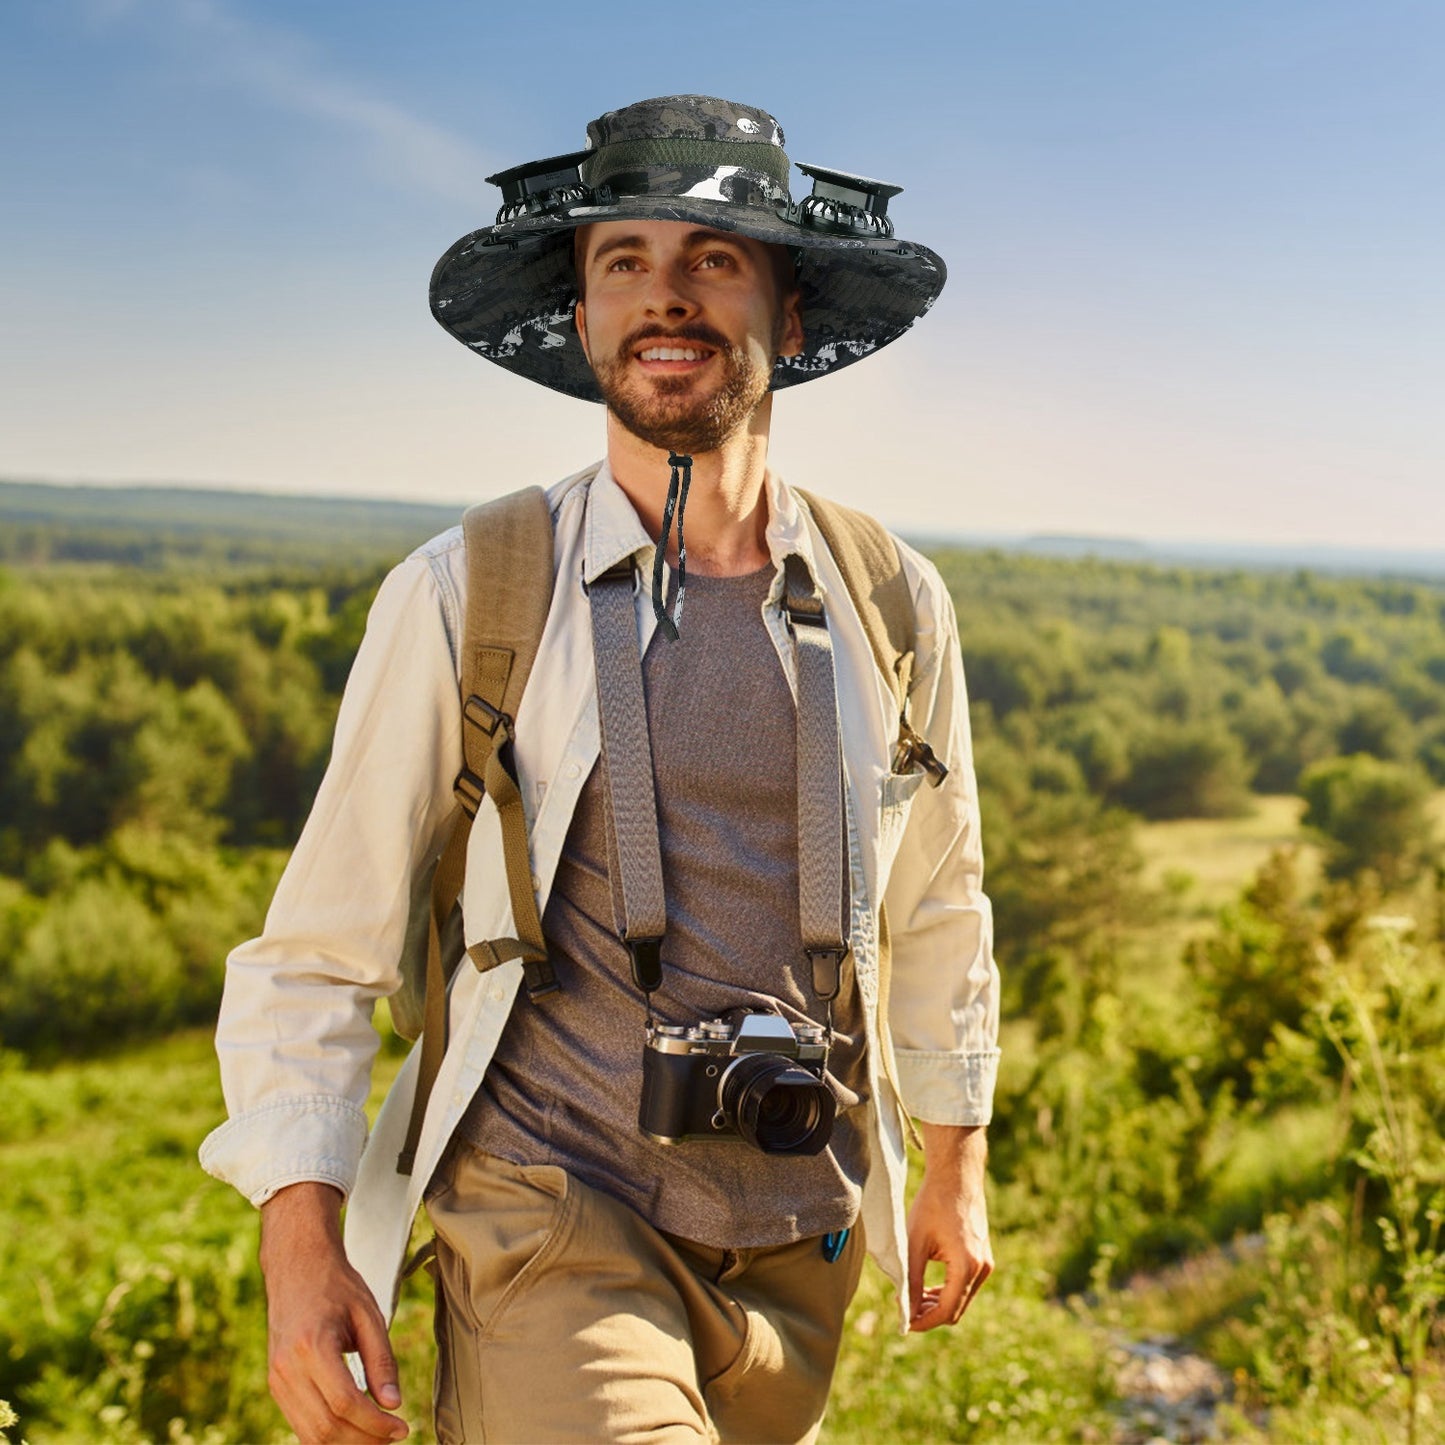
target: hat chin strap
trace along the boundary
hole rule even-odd
[[[683,518],[690,484],[693,459],[690,455],[670,453],[668,459],[671,470],[669,488],[664,510],[662,532],[655,551],[652,596],[654,611],[660,628],[670,641],[678,640],[684,601],[686,556],[683,529]],[[672,618],[667,615],[663,591],[663,576],[665,556],[675,510],[676,516],[678,551],[678,589]]]

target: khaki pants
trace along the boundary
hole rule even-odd
[[[622,1204],[550,1166],[516,1166],[457,1143],[444,1163],[426,1203],[436,1232],[438,1358],[435,1401],[437,1440],[533,1445],[537,1442],[811,1442],[821,1425],[846,1310],[861,1271],[863,1244],[856,1227],[838,1261],[828,1264],[816,1238],[773,1248],[718,1251],[663,1234]]]

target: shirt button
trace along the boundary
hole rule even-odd
[[[534,874],[531,878],[531,883],[534,890],[540,892],[541,885],[539,876]]]
[[[580,765],[574,763],[567,766],[565,770],[565,776],[570,779],[576,779],[580,774],[581,770]]]

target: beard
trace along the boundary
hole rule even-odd
[[[642,327],[623,340],[612,357],[593,359],[593,370],[607,406],[627,430],[649,444],[679,454],[694,455],[713,451],[748,421],[770,388],[774,355],[764,368],[711,327],[701,323],[668,331],[654,326]],[[694,342],[714,350],[723,374],[710,390],[702,390],[696,376],[643,378],[629,389],[627,371],[636,350],[649,340],[669,343]]]

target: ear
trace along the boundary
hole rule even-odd
[[[586,325],[585,302],[579,300],[575,303],[574,314],[574,325],[585,355],[590,365],[590,349],[587,336]]]
[[[782,298],[782,335],[778,350],[780,356],[791,357],[800,354],[804,346],[805,336],[801,318],[801,291],[794,286]]]

